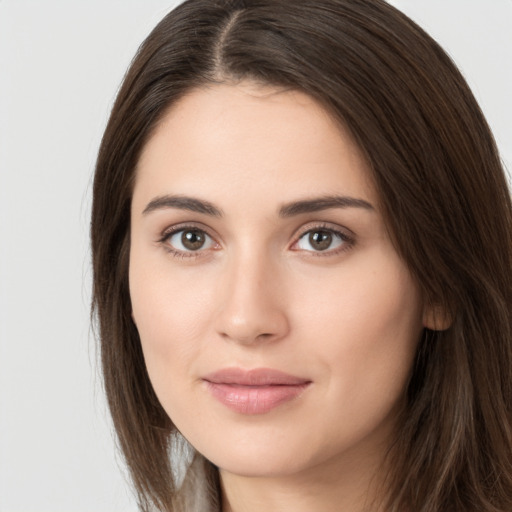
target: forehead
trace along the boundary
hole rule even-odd
[[[361,196],[371,199],[374,194],[367,165],[359,149],[347,131],[317,102],[300,91],[284,90],[245,82],[237,85],[222,84],[192,90],[167,112],[143,150],[137,168],[134,198],[165,193],[197,194],[198,188],[210,196],[243,194],[259,203],[262,193],[268,200],[279,191],[283,201],[307,194],[330,195],[334,193]]]

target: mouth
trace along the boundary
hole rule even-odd
[[[298,398],[310,385],[312,381],[308,379],[291,375],[274,369],[262,368],[250,370],[245,370],[238,368],[226,368],[208,375],[202,379],[211,395],[221,403],[230,409],[240,414],[253,415],[266,413],[285,403]]]

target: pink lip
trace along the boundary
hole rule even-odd
[[[311,380],[287,374],[277,370],[262,368],[247,370],[236,368],[227,368],[202,377],[210,393],[220,402],[236,412],[250,415],[266,413],[280,405],[297,397],[311,384]]]

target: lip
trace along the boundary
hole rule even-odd
[[[246,415],[264,414],[287,402],[299,397],[311,383],[310,379],[294,376],[274,369],[262,368],[247,370],[236,368],[225,368],[202,377],[206,387],[213,397],[233,411]]]

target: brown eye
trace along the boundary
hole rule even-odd
[[[334,230],[317,228],[304,233],[295,244],[296,249],[308,252],[327,252],[329,253],[338,249],[343,249],[344,246],[348,247],[352,245],[352,240],[346,235],[340,232]]]
[[[183,231],[181,236],[181,240],[182,244],[185,248],[189,250],[194,251],[201,249],[205,243],[205,235],[203,232],[195,230]]]
[[[309,233],[308,239],[310,246],[314,249],[318,251],[323,251],[327,249],[331,246],[333,239],[332,233],[325,231],[314,231]]]
[[[189,228],[190,229],[182,229],[171,234],[165,239],[166,244],[170,245],[176,251],[185,253],[190,252],[195,252],[212,248],[216,244],[209,235],[202,230]]]

